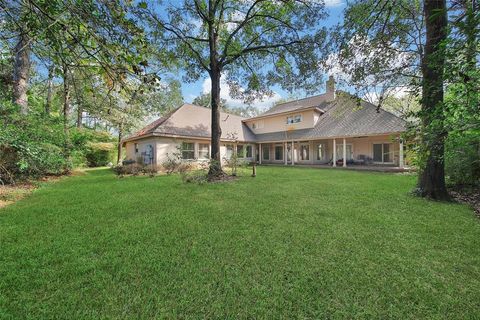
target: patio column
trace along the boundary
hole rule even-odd
[[[336,167],[336,159],[337,161],[336,156],[336,139],[333,139],[333,167]]]
[[[288,163],[288,159],[287,161],[288,157],[287,142],[285,142],[284,145],[284,164],[287,165]]]
[[[294,141],[292,140],[291,156],[292,166],[294,165],[295,156]]]
[[[403,144],[403,139],[400,138],[399,141],[399,166],[400,168],[404,168],[404,161]]]
[[[262,164],[262,159],[263,155],[262,150],[262,145],[260,142],[259,147],[259,164]]]
[[[346,150],[346,138],[343,138],[343,167],[347,167]]]

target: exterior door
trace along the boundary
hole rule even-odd
[[[392,148],[390,143],[381,143],[377,144],[373,144],[373,161],[379,163],[391,163],[393,162],[393,158],[391,152]]]
[[[346,155],[347,161],[350,160],[352,160],[353,156],[353,149],[352,144],[346,144]],[[343,144],[337,144],[336,147],[336,156],[337,160],[339,159],[343,159]]]

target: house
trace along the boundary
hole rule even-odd
[[[354,97],[345,92],[335,90],[335,84],[332,77],[327,83],[326,93],[277,105],[259,116],[251,118],[244,118],[233,114],[221,113],[221,159],[227,159],[236,151],[240,158],[251,161],[256,160],[259,164],[266,163],[290,165],[301,164],[325,164],[346,166],[353,164],[386,165],[404,167],[403,143],[399,135],[406,130],[406,123],[398,117],[367,102]],[[180,152],[183,159],[191,161],[208,161],[210,152],[210,141],[211,109],[190,104],[184,105],[152,123],[123,141],[126,149],[126,158],[149,164],[161,164],[169,154]]]

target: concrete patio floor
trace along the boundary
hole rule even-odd
[[[281,164],[257,164],[257,166],[277,166],[282,167],[286,166],[291,167],[299,167],[325,169],[333,169],[350,170],[361,171],[384,172],[396,173],[409,172],[414,172],[416,169],[406,166],[404,167],[380,165],[348,165],[347,167],[339,166],[333,167],[332,165],[308,164],[296,164],[292,166],[291,164],[287,165]]]

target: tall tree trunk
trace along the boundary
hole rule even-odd
[[[444,142],[447,134],[444,125],[443,99],[444,95],[443,87],[444,77],[444,66],[445,60],[444,56],[443,43],[446,39],[447,35],[447,9],[445,0],[424,0],[424,9],[426,28],[426,36],[425,51],[422,63],[422,73],[423,77],[422,90],[422,104],[421,117],[423,129],[423,145],[425,156],[425,163],[419,175],[418,187],[420,195],[426,197],[441,200],[445,200],[449,198],[445,182],[444,153]]]
[[[76,124],[77,128],[81,128],[82,126],[83,115],[83,111],[81,107],[79,106],[81,105],[78,105],[77,110],[77,119]]]
[[[208,28],[209,38],[210,62],[210,69],[209,73],[211,80],[211,161],[208,174],[210,180],[224,175],[221,164],[220,145],[220,141],[222,132],[220,125],[220,89],[221,67],[219,62],[217,46],[218,46],[218,36],[216,28],[212,22],[214,18],[215,13],[213,4],[211,0],[209,3],[209,10],[210,20]]]
[[[63,70],[63,80],[64,94],[63,99],[64,97],[63,106],[63,115],[64,129],[67,133],[68,129],[68,119],[70,112],[70,88],[68,72],[68,67],[64,65]]]
[[[118,138],[117,155],[117,163],[118,165],[121,161],[122,153],[122,145],[123,131],[123,127],[122,123],[120,123],[118,129]]]
[[[222,133],[220,125],[220,70],[215,70],[217,71],[212,71],[210,76],[212,85],[211,86],[211,157],[212,161],[210,165],[209,172],[209,177],[216,177],[220,176],[224,174],[222,168],[221,164],[220,143],[221,135]]]
[[[70,143],[68,123],[68,119],[70,112],[70,90],[69,77],[68,72],[69,72],[68,68],[65,64],[63,67],[63,80],[64,92],[63,111],[63,115],[64,137],[64,155],[67,165],[65,169],[67,172],[70,168],[70,147],[71,149]]]
[[[15,56],[13,74],[13,95],[12,99],[14,103],[20,106],[20,110],[22,114],[28,114],[28,100],[27,95],[28,85],[30,66],[30,43],[29,38],[26,32],[22,31],[22,34],[20,34],[18,42],[15,48]]]
[[[48,71],[47,90],[47,95],[45,109],[45,113],[48,117],[50,115],[52,102],[53,90],[53,64],[49,66]]]

